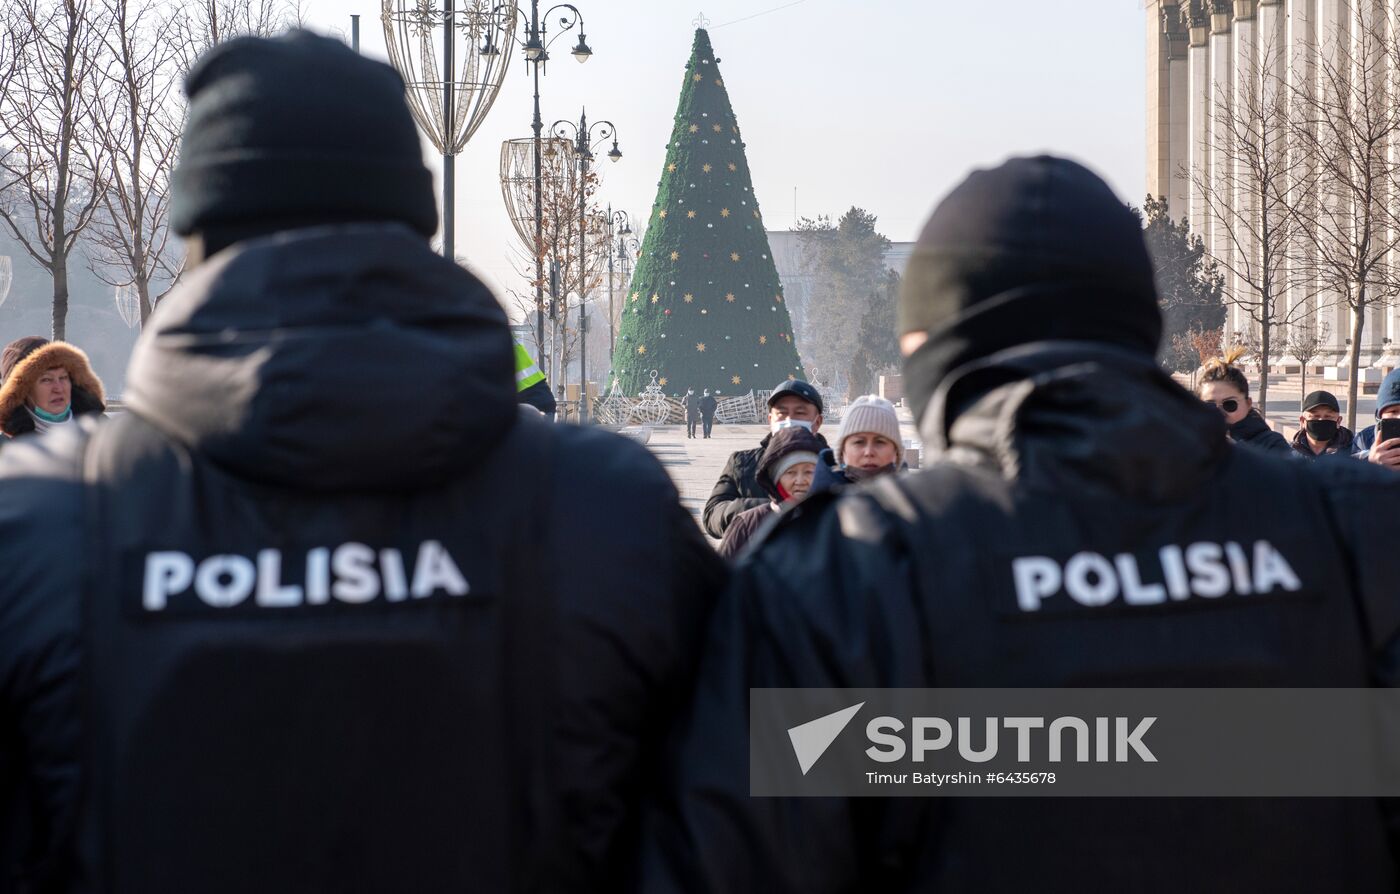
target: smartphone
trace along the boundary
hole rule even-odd
[[[1376,444],[1400,437],[1400,418],[1382,418],[1377,422]]]

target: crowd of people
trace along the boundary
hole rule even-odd
[[[1086,167],[1052,156],[1017,158],[970,175],[936,206],[912,254],[897,305],[906,388],[925,453],[921,470],[907,474],[896,408],[873,396],[855,401],[828,443],[820,393],[798,380],[773,390],[765,441],[732,456],[703,511],[704,539],[659,462],[637,443],[591,427],[549,424],[534,365],[514,348],[500,303],[470,272],[431,251],[437,207],[399,75],[333,41],[298,30],[274,39],[238,38],[213,47],[187,76],[188,116],[170,219],[189,247],[186,276],[142,330],[127,373],[123,412],[103,420],[104,391],[79,350],[22,338],[0,357],[0,673],[0,892],[640,891],[655,892],[1394,891],[1400,876],[1400,811],[1384,798],[762,798],[749,795],[749,691],[762,688],[1393,687],[1400,664],[1400,555],[1383,523],[1400,499],[1400,444],[1383,423],[1400,416],[1400,378],[1386,379],[1376,425],[1351,437],[1325,391],[1307,397],[1293,446],[1262,424],[1234,356],[1210,365],[1193,395],[1156,364],[1163,323],[1138,218]],[[1240,573],[1141,582],[1132,600],[1100,581],[1093,600],[1046,585],[1029,601],[1011,598],[1014,560],[1213,551],[1259,543],[1291,582],[1286,592],[1251,592]]]

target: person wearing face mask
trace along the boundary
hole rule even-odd
[[[75,346],[62,342],[52,342],[40,336],[27,336],[10,343],[0,355],[0,429],[9,439],[31,433],[41,433],[71,424],[75,417],[103,413],[105,409],[103,385],[93,371],[86,355]]]
[[[892,403],[876,395],[863,395],[844,410],[835,450],[822,451],[812,491],[820,491],[896,473],[903,467],[905,454],[897,412]]]
[[[1353,454],[1357,457],[1388,468],[1400,470],[1400,438],[1394,438],[1377,443],[1378,425],[1371,425],[1356,434],[1353,444]],[[1383,381],[1377,395],[1376,419],[1400,418],[1400,369],[1390,371]]]
[[[1319,390],[1309,394],[1304,398],[1299,419],[1300,428],[1292,442],[1292,447],[1297,454],[1307,459],[1314,459],[1323,455],[1341,454],[1348,457],[1352,452],[1353,432],[1341,425],[1340,405],[1336,397],[1329,392]]]
[[[683,403],[685,411],[687,430],[687,438],[693,440],[696,436],[696,430],[701,418],[699,399],[693,388],[688,388]]]
[[[770,432],[756,448],[733,452],[705,504],[702,518],[704,530],[714,539],[722,540],[728,527],[741,512],[769,503],[769,497],[758,483],[757,475],[762,457],[773,435],[784,428],[801,427],[816,435],[823,449],[828,446],[820,434],[823,406],[821,395],[810,383],[798,380],[785,380],[773,390],[768,398]]]
[[[714,419],[717,408],[717,401],[708,388],[704,392],[698,403],[699,410],[701,414],[703,430],[703,439],[711,438]]]
[[[1244,347],[1235,347],[1226,351],[1223,356],[1207,361],[1202,368],[1197,395],[1204,401],[1215,406],[1223,415],[1228,426],[1228,435],[1233,442],[1280,456],[1295,457],[1292,447],[1282,435],[1270,429],[1264,418],[1255,408],[1249,396],[1249,385],[1245,374],[1236,364],[1245,351]]]
[[[722,557],[732,560],[750,543],[766,521],[781,510],[783,506],[798,502],[811,490],[815,471],[819,464],[818,455],[823,446],[815,434],[802,427],[788,427],[780,430],[769,438],[757,474],[758,483],[770,498],[768,502],[740,513],[727,528],[718,550]]]

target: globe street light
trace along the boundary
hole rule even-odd
[[[615,163],[623,157],[618,145],[615,126],[610,120],[599,121],[590,126],[584,109],[578,122],[556,121],[551,128],[552,135],[558,138],[569,139],[571,133],[579,166],[579,214],[580,232],[579,275],[580,361],[582,397],[579,421],[587,422],[586,326],[587,278],[587,180],[589,163],[593,158],[593,144],[611,139],[612,145],[607,157]]]
[[[461,9],[454,8],[454,0],[443,0],[441,12],[433,9],[430,0],[382,0],[381,16],[389,59],[405,80],[407,101],[414,119],[443,157],[443,255],[455,261],[455,159],[484,121],[499,92],[506,73],[515,36],[517,0],[489,6],[489,0],[460,0]],[[441,60],[435,48],[434,31],[442,29]]]

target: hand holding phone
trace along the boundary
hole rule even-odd
[[[1375,440],[1370,452],[1369,458],[1372,462],[1393,468],[1400,469],[1400,437],[1400,417],[1395,418],[1381,418],[1377,423]]]

